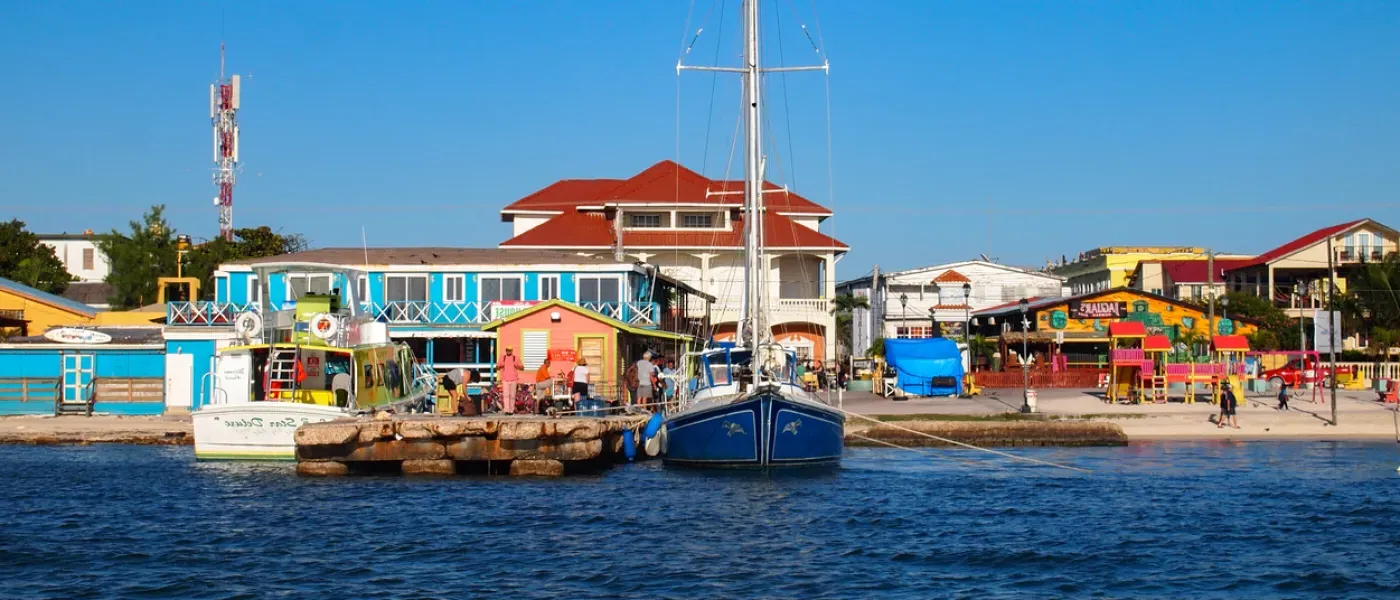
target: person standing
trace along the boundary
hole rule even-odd
[[[1277,397],[1278,403],[1277,410],[1284,411],[1289,411],[1288,401],[1289,395],[1288,386],[1287,382],[1283,382],[1280,387],[1280,390]]]
[[[581,356],[578,358],[572,374],[572,398],[576,409],[580,400],[588,397],[589,389],[589,372],[586,359]]]
[[[655,365],[651,362],[652,354],[648,349],[643,354],[641,359],[635,365],[635,372],[637,387],[634,396],[633,403],[637,405],[650,403],[654,391],[653,382],[655,378]]]
[[[665,382],[664,397],[667,404],[674,402],[679,384],[678,373],[674,359],[667,359],[666,364],[662,372],[662,380]]]
[[[549,368],[551,364],[550,358],[546,357],[537,371],[534,387],[534,396],[536,400],[536,411],[543,415],[546,407],[552,401],[553,393],[553,379]]]
[[[1218,428],[1223,428],[1227,423],[1235,429],[1240,429],[1236,417],[1237,405],[1237,399],[1229,382],[1222,383],[1221,398],[1221,413],[1218,423]]]
[[[524,368],[518,357],[513,354],[513,347],[507,346],[504,350],[504,354],[499,362],[502,385],[502,397],[503,413],[508,414],[515,414],[515,402],[519,378],[519,371]]]

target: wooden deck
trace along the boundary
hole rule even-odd
[[[650,415],[622,415],[603,417],[488,416],[484,417],[454,417],[416,416],[385,418],[341,420],[303,425],[295,433],[298,473],[305,475],[342,475],[360,473],[389,473],[446,475],[470,473],[551,476],[600,470],[624,459],[622,433],[630,429],[638,439]]]

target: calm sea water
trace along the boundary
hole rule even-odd
[[[600,476],[545,480],[495,478],[298,478],[289,466],[193,462],[189,448],[121,447],[0,447],[0,598],[582,598],[609,597],[677,598],[1188,597],[1400,597],[1400,448],[1393,444],[1273,443],[1154,443],[1121,448],[1029,450],[1025,454],[1094,469],[1087,476],[946,450],[927,456],[896,450],[850,450],[840,471],[801,475],[677,472],[652,463],[619,467]]]

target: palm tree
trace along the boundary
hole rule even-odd
[[[1196,348],[1199,345],[1208,343],[1208,338],[1204,333],[1200,333],[1193,328],[1179,332],[1177,339],[1177,343],[1185,345],[1188,361],[1194,364],[1197,355]]]
[[[831,312],[836,318],[838,344],[843,344],[850,351],[854,351],[853,344],[852,317],[854,310],[871,308],[867,297],[848,294],[842,294],[833,298]]]
[[[990,362],[998,347],[991,342],[982,334],[977,334],[969,340],[969,353],[971,365],[974,369],[978,363],[978,359],[985,359]]]

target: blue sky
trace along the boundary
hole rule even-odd
[[[800,25],[820,34],[831,61],[831,169],[828,173],[825,79],[813,73],[769,78],[770,179],[787,182],[838,213],[825,228],[855,249],[840,265],[838,276],[970,258],[983,253],[1023,266],[1107,244],[1203,245],[1223,251],[1258,252],[1319,226],[1365,216],[1400,226],[1400,2],[833,2],[784,0],[765,4],[765,63],[801,64],[814,59]],[[0,104],[0,216],[21,218],[43,233],[119,227],[153,203],[165,203],[177,228],[201,238],[216,232],[206,88],[218,75],[218,43],[227,41],[229,71],[244,74],[243,171],[235,197],[235,222],[304,233],[317,245],[359,245],[363,226],[371,245],[493,246],[509,236],[498,208],[560,178],[626,177],[666,157],[721,177],[729,160],[739,90],[736,77],[674,72],[689,12],[690,33],[705,24],[687,62],[735,61],[737,1],[638,1],[606,2],[0,2],[0,54],[7,68]]]

